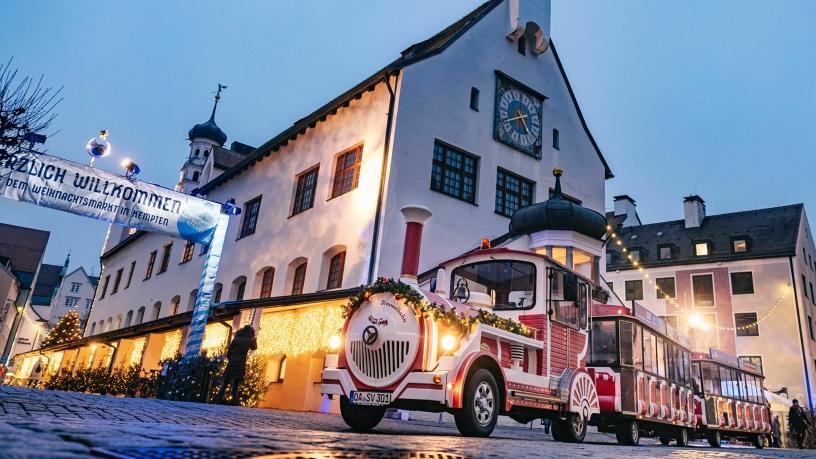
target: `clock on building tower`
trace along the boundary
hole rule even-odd
[[[542,138],[541,133],[541,113],[542,103],[545,97],[498,72],[497,79],[497,100],[495,118],[495,138],[500,141],[518,150],[531,155],[537,158],[541,157]]]

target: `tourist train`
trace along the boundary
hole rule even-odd
[[[685,447],[690,438],[705,437],[717,441],[722,436],[762,439],[756,435],[767,432],[768,409],[753,401],[762,387],[761,373],[752,372],[746,399],[732,396],[744,390],[737,377],[717,391],[710,376],[699,377],[701,365],[723,365],[722,359],[701,361],[692,356],[690,343],[663,320],[640,306],[608,305],[609,295],[601,288],[599,262],[607,228],[604,216],[562,198],[559,169],[555,168],[556,184],[552,199],[519,209],[512,217],[509,235],[491,243],[484,239],[478,249],[439,264],[434,280],[420,284],[417,278],[422,229],[432,212],[418,205],[401,209],[407,224],[400,280],[380,279],[374,285],[363,287],[349,303],[342,335],[331,338],[336,352],[326,357],[320,392],[339,400],[342,417],[351,428],[364,431],[376,427],[388,408],[451,413],[462,436],[490,436],[501,414],[524,424],[539,419],[551,420],[553,439],[565,442],[582,442],[590,424],[602,432],[613,432],[622,444],[637,445],[641,436],[657,436],[665,445],[673,440]],[[728,371],[742,369],[737,362]]]

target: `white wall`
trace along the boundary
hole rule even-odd
[[[498,166],[535,182],[535,203],[546,200],[555,181],[551,171],[557,166],[564,170],[562,181],[563,192],[582,201],[584,206],[603,214],[605,170],[581,124],[551,49],[538,56],[519,54],[517,43],[506,39],[507,16],[506,3],[497,7],[440,54],[404,68],[400,80],[399,101],[389,177],[378,275],[399,276],[404,225],[399,209],[412,203],[429,207],[434,214],[425,227],[420,267],[423,271],[478,245],[482,238],[494,238],[507,232],[510,219],[494,212],[496,176]],[[497,69],[548,97],[542,107],[542,159],[536,159],[495,140],[493,136]],[[476,206],[430,189],[433,149],[435,138],[479,158]],[[479,111],[472,110],[469,105],[472,86],[480,90]],[[560,151],[552,147],[552,128],[560,131]]]
[[[90,281],[83,268],[78,268],[64,277],[55,297],[53,301],[49,323],[52,326],[56,325],[63,316],[72,310],[76,310],[80,320],[86,320],[91,308],[86,308],[87,300],[93,300],[95,292],[95,287]],[[67,298],[75,298],[78,300],[76,306],[72,307],[65,306]],[[74,283],[79,284],[79,292],[74,292],[70,291]]]

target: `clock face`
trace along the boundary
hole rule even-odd
[[[537,157],[541,157],[541,98],[533,93],[509,82],[505,82],[500,78],[499,82],[495,134],[497,139],[521,151]]]

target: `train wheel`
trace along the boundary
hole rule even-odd
[[[619,444],[626,445],[625,433],[622,428],[618,427],[616,430],[616,439]]]
[[[488,437],[494,429],[497,422],[499,411],[499,394],[495,380],[491,372],[486,369],[479,369],[470,377],[465,386],[463,408],[458,410],[454,414],[455,423],[459,431],[463,436],[474,437]]]
[[[709,443],[711,447],[716,448],[722,447],[721,446],[721,435],[719,431],[718,430],[714,430],[710,432],[709,433],[707,437]]]
[[[368,431],[377,426],[382,419],[385,413],[387,407],[368,406],[364,406],[352,404],[346,396],[341,396],[340,403],[340,409],[342,417],[346,424],[354,430],[363,431]]]
[[[667,446],[671,443],[672,439],[672,437],[667,434],[664,433],[659,436],[660,443],[665,446]]]
[[[763,436],[764,435],[758,434],[754,436],[753,441],[754,446],[758,449],[763,449],[765,445],[765,440]]]
[[[688,430],[686,428],[680,427],[677,432],[675,438],[678,447],[687,447],[689,442]]]
[[[624,420],[618,428],[618,434],[623,440],[623,444],[631,446],[637,446],[639,442],[640,438],[639,426],[636,420]]]
[[[562,421],[563,427],[564,441],[571,443],[580,443],[584,440],[587,430],[587,420],[585,419],[577,413],[568,413],[566,421]]]

